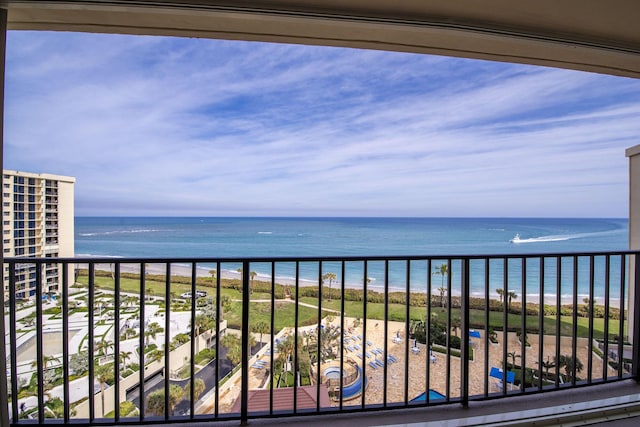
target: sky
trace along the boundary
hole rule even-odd
[[[5,169],[75,176],[75,216],[230,216],[519,217],[628,217],[628,162],[624,150],[640,143],[640,80],[558,69],[447,57],[367,50],[216,40],[71,33],[9,31],[7,43],[4,164]]]

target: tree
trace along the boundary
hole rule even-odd
[[[148,352],[147,359],[147,364],[160,360],[164,355],[164,351],[160,349],[156,348]]]
[[[445,295],[447,291],[447,289],[443,286],[439,288],[438,289],[438,290],[440,294],[440,303],[442,308],[446,307],[445,306]]]
[[[243,279],[243,268],[241,267],[236,270],[239,274],[240,276],[240,280],[239,291],[242,292],[243,290],[243,284],[242,286]]]
[[[164,330],[160,325],[160,324],[156,322],[151,323],[145,327],[145,331],[144,332],[146,344],[148,347],[150,339],[155,339],[158,333],[160,333],[164,331]]]
[[[264,321],[259,321],[252,325],[252,332],[261,334],[260,335],[260,343],[262,343],[263,334],[268,333],[270,330],[270,326]]]
[[[567,382],[572,382],[573,377],[574,365],[575,365],[575,372],[581,372],[584,367],[582,363],[579,359],[575,358],[575,359],[571,356],[565,355],[561,355],[559,359],[555,362],[560,368],[564,367],[566,375]]]
[[[164,415],[165,411],[165,389],[159,389],[149,394],[146,405],[147,413],[148,414],[160,416]],[[184,398],[184,390],[179,386],[172,383],[169,387],[169,414],[174,416],[175,408]]]
[[[279,350],[279,358],[282,362],[285,377],[288,372],[288,362],[290,362],[295,350],[295,343],[293,335],[290,335],[280,341],[278,348]]]
[[[110,349],[114,348],[114,344],[113,342],[102,337],[95,345],[95,351],[96,351],[102,355],[108,355]]]
[[[509,291],[507,294],[508,301],[507,306],[507,313],[508,311],[509,313],[512,300],[513,299],[517,299],[518,297],[518,295],[513,291]]]
[[[205,384],[204,380],[200,378],[196,378],[194,381],[194,400],[196,401],[198,400],[200,395],[204,392],[206,387]],[[191,380],[189,380],[185,386],[184,389],[184,395],[186,396],[190,396],[191,388]]]
[[[114,377],[114,369],[113,364],[109,363],[104,365],[96,365],[95,370],[95,378],[99,383],[100,385],[102,409],[102,415],[104,418],[105,412],[105,406],[104,387],[106,383],[113,381]]]
[[[501,305],[503,303],[504,295],[504,289],[500,288],[497,288],[496,291],[497,295],[498,294],[500,301]]]
[[[77,353],[71,354],[69,361],[69,368],[70,374],[78,376],[84,375],[83,374],[88,371],[89,361],[88,353],[86,351],[82,351]]]
[[[254,292],[253,291],[253,286],[254,280],[257,275],[258,274],[254,271],[251,271],[249,275],[250,275],[250,293]]]
[[[120,355],[119,356],[121,364],[122,362],[123,368],[126,367],[126,363],[130,358],[132,354],[132,352],[128,351],[120,351]]]
[[[200,352],[199,345],[199,335],[203,332],[212,329],[215,325],[215,320],[212,318],[203,314],[198,314],[195,319],[195,323],[194,334],[196,340],[195,345],[196,343],[196,353]]]
[[[227,295],[222,295],[220,299],[220,309],[221,307],[220,317],[222,320],[225,311],[229,309],[231,305],[232,301],[230,297]]]
[[[149,394],[145,405],[147,414],[160,416],[164,415],[165,407],[165,398],[163,389],[159,389]]]
[[[217,269],[213,269],[208,271],[210,272],[209,273],[212,277],[212,286],[216,286]]]
[[[325,273],[322,277],[323,282],[328,280],[329,284],[329,287],[328,300],[331,301],[331,297],[332,283],[336,278],[336,274],[332,272]]]
[[[512,362],[511,364],[513,370],[515,368],[516,358],[520,358],[521,356],[514,351],[512,352],[508,352],[506,356],[512,358]]]
[[[227,333],[221,340],[222,345],[227,348],[227,358],[234,366],[240,363],[242,359],[242,351],[240,339],[235,335]]]
[[[450,325],[451,329],[453,329],[455,336],[458,336],[458,329],[461,328],[461,319],[458,317],[452,317]]]
[[[48,369],[50,364],[53,364],[53,362],[57,362],[59,363],[61,362],[59,358],[51,355],[43,355],[42,359],[43,369],[46,370]],[[34,360],[31,365],[32,368],[37,368],[38,366],[38,361]]]
[[[555,357],[553,362],[549,360],[551,359],[547,355],[547,360],[543,362],[538,362],[538,364],[542,366],[545,370],[545,378],[549,379],[549,370],[553,368],[555,368],[556,364],[555,361]]]

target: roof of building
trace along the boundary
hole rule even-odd
[[[268,412],[270,409],[270,403],[271,389],[261,389],[257,390],[248,390],[248,408],[249,412]],[[293,406],[294,388],[273,388],[273,411],[293,411]],[[315,386],[303,386],[297,388],[297,409],[317,409],[317,387]],[[321,408],[330,407],[330,401],[326,385],[320,385],[320,394],[319,399]],[[241,406],[241,400],[239,397],[234,404],[232,412],[240,412]]]

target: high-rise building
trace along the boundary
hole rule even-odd
[[[74,257],[74,192],[75,178],[64,176],[3,170],[2,189],[2,209],[3,257],[43,258],[50,257]],[[36,268],[31,264],[23,264],[16,267],[16,298],[21,299],[29,298],[35,294],[37,285]],[[53,294],[58,293],[62,275],[62,267],[55,263],[43,264],[42,273],[42,294]],[[9,273],[6,264],[4,270],[4,296],[8,297]]]

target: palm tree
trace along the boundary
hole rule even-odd
[[[328,280],[329,284],[329,289],[328,300],[331,301],[331,295],[332,283],[335,279],[336,281],[336,274],[332,272],[325,273],[322,277],[323,282]]]
[[[55,362],[61,363],[60,359],[57,357],[50,355],[43,355],[42,359],[43,369],[43,370],[47,370],[49,366],[50,363],[51,365],[54,361]],[[38,361],[34,360],[31,364],[32,369],[33,368],[37,368],[38,366]]]
[[[214,319],[210,317],[203,314],[196,315],[195,322],[194,335],[196,338],[196,353],[199,353],[199,338],[198,338],[201,333],[214,327],[215,321]]]
[[[262,343],[263,334],[269,332],[270,330],[270,326],[264,321],[259,321],[252,326],[252,332],[261,334],[260,335],[260,343]]]
[[[148,353],[147,361],[146,359],[147,364],[160,360],[164,355],[164,351],[160,349],[156,348],[152,350]]]
[[[254,271],[251,271],[250,274],[250,293],[254,292],[253,291],[253,286],[254,280],[257,275],[258,274]]]
[[[502,304],[503,303],[504,293],[504,289],[500,288],[497,288],[496,291],[500,299],[500,303]]]
[[[204,392],[206,387],[205,384],[204,380],[200,378],[196,378],[194,381],[194,400],[198,400],[200,395]],[[190,396],[191,384],[191,380],[189,380],[186,384],[184,388],[184,395],[186,396]]]
[[[551,362],[549,356],[547,356],[547,360],[544,362],[538,362],[544,369],[545,367],[545,378],[549,379],[549,370],[555,367],[556,366],[555,359],[552,363],[552,360]]]
[[[242,351],[240,339],[236,335],[230,334],[226,334],[221,340],[222,345],[227,348],[227,358],[234,366],[241,362],[242,356]]]
[[[432,274],[441,276],[441,287],[438,289],[440,293],[441,305],[444,309],[445,303],[445,299],[444,297],[447,290],[444,285],[445,276],[448,276],[449,272],[447,263],[443,263],[438,267],[436,269]]]
[[[147,411],[148,414],[160,416],[164,415],[165,409],[165,389],[160,389],[149,394],[146,405]],[[169,387],[169,413],[174,416],[175,408],[184,398],[184,389],[178,385],[172,384]]]
[[[212,286],[214,286],[216,285],[216,281],[217,271],[216,269],[211,269],[213,270],[209,270],[209,273],[212,277]]]
[[[517,299],[518,295],[513,291],[509,291],[507,294],[508,299],[507,308],[507,312],[511,311],[510,310],[510,304],[511,306],[512,299]]]
[[[459,336],[456,334],[458,333],[458,329],[461,328],[461,320],[459,317],[455,317],[451,319],[450,327],[453,329],[455,336]]]
[[[243,268],[241,267],[236,270],[238,272],[240,276],[240,284],[238,289],[241,293],[243,290],[243,283],[242,285],[243,279]]]
[[[576,372],[581,372],[584,367],[582,363],[579,359],[575,358],[575,360],[572,356],[562,355],[556,362],[560,368],[564,367],[567,379],[567,382],[571,382],[573,377],[574,364]]]
[[[126,367],[126,363],[130,358],[132,354],[132,352],[128,351],[120,351],[120,353],[119,357],[121,362],[123,366],[123,368]]]
[[[290,359],[293,355],[295,350],[295,343],[293,335],[288,335],[285,339],[280,341],[278,349],[279,349],[280,358],[282,359],[284,374],[288,373],[288,363]]]
[[[520,358],[521,356],[514,351],[513,352],[509,352],[507,353],[507,357],[511,357],[512,359],[512,369],[514,369],[515,368],[516,358]]]
[[[96,343],[95,348],[95,350],[103,355],[108,355],[109,351],[109,350],[113,348],[114,344],[113,342],[102,337],[102,339]]]
[[[109,364],[101,365],[97,364],[95,371],[95,379],[100,383],[102,410],[102,415],[104,418],[105,410],[105,406],[104,387],[106,383],[113,380],[114,374],[113,365]]]
[[[146,326],[145,329],[144,333],[146,341],[146,345],[149,345],[149,340],[151,339],[155,339],[158,333],[163,332],[164,330],[157,322],[153,322]]]
[[[160,416],[164,415],[165,406],[164,389],[159,389],[149,394],[147,401],[145,406],[147,414]]]
[[[232,302],[231,298],[227,295],[223,295],[220,299],[220,307],[221,311],[220,314],[220,318],[223,319],[224,312],[230,307]]]

